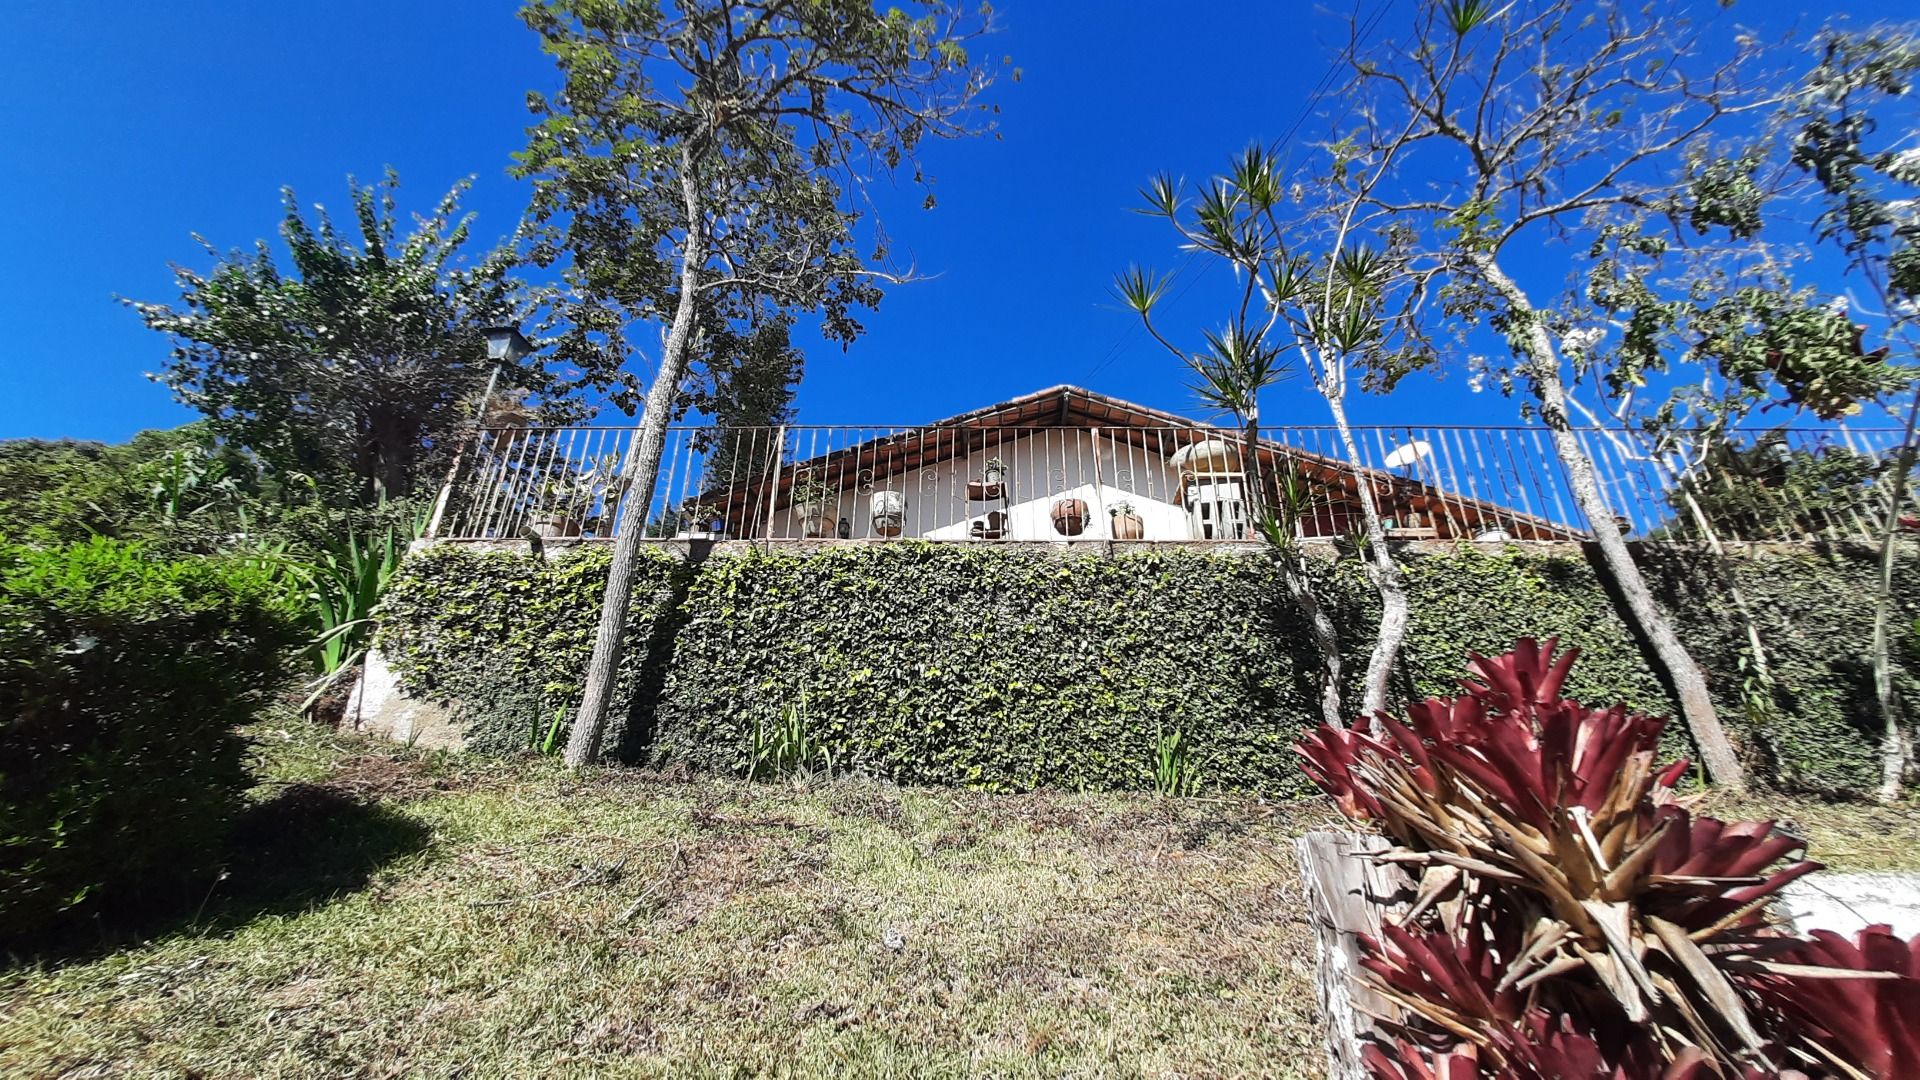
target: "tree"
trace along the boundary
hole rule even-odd
[[[1739,423],[1772,411],[1834,421],[1907,395],[1914,384],[1914,303],[1920,288],[1920,216],[1910,210],[1920,189],[1920,156],[1903,149],[1917,119],[1907,91],[1920,51],[1912,32],[1881,28],[1860,34],[1824,30],[1812,42],[1813,65],[1805,74],[1752,97],[1773,110],[1765,123],[1722,142],[1696,141],[1671,192],[1610,213],[1598,231],[1584,298],[1568,306],[1567,324],[1597,328],[1572,357],[1591,377],[1591,396],[1608,415],[1643,432],[1649,459],[1664,465],[1693,530],[1718,552],[1718,532],[1729,527],[1751,537],[1781,527],[1814,536],[1840,524],[1850,535],[1877,534],[1883,565],[1872,650],[1884,730],[1883,797],[1894,798],[1911,757],[1892,684],[1889,633],[1893,555],[1914,458],[1914,400],[1906,408],[1907,433],[1891,462],[1830,448],[1818,454],[1784,451],[1765,440],[1746,451],[1728,438]],[[1775,696],[1762,642],[1738,586],[1727,583],[1748,621],[1752,669],[1764,689],[1762,708]],[[1675,371],[1686,372],[1665,398],[1650,388]],[[1608,328],[1620,329],[1619,340],[1596,348]]]
[[[0,442],[0,538],[19,543],[58,545],[100,536],[141,542],[153,550],[171,554],[203,554],[230,547],[235,534],[258,531],[270,508],[284,501],[285,492],[262,475],[256,459],[216,439],[203,420],[176,429],[142,431],[123,445],[73,440],[13,440]]]
[[[720,324],[747,325],[766,309],[820,313],[827,337],[848,343],[861,329],[853,313],[878,301],[885,250],[877,241],[868,259],[856,234],[866,179],[911,163],[922,139],[967,134],[987,74],[970,60],[965,43],[987,27],[989,8],[970,13],[938,0],[880,11],[867,0],[649,0],[535,0],[522,14],[561,68],[564,92],[529,99],[536,119],[518,169],[536,183],[532,217],[543,229],[535,256],[550,263],[566,256],[570,288],[622,325],[651,324],[664,327],[657,363],[625,469],[629,506],[649,506],[668,424],[681,402],[690,363]],[[575,768],[596,758],[604,735],[644,528],[637,521],[620,532],[592,656],[565,757]]]
[[[432,477],[491,371],[482,331],[489,326],[518,323],[532,312],[535,298],[511,275],[514,254],[503,249],[463,263],[472,216],[457,217],[466,182],[457,185],[405,237],[399,234],[396,210],[397,176],[366,187],[349,180],[357,236],[337,229],[323,207],[310,222],[288,188],[280,233],[289,261],[283,270],[267,241],[222,255],[208,244],[215,266],[205,273],[175,266],[181,297],[178,305],[130,302],[148,326],[173,338],[175,350],[160,378],[184,402],[205,413],[220,437],[255,454],[274,474],[311,477],[331,500],[367,504],[406,495],[425,477]],[[531,360],[503,367],[500,384],[563,397],[568,388]],[[608,372],[588,364],[582,379],[606,384]],[[350,489],[339,490],[334,477],[352,477]]]
[[[1789,134],[1790,159],[1812,183],[1822,212],[1818,220],[1819,236],[1843,252],[1851,278],[1871,296],[1884,323],[1884,338],[1897,345],[1907,381],[1920,354],[1915,341],[1920,332],[1920,148],[1912,145],[1920,114],[1912,95],[1914,77],[1920,73],[1920,33],[1911,27],[1880,27],[1861,34],[1827,31],[1812,42],[1817,62],[1782,109],[1779,126]],[[1872,648],[1877,700],[1883,717],[1881,799],[1896,800],[1914,760],[1892,679],[1892,581],[1898,533],[1917,456],[1916,425],[1920,423],[1920,384],[1915,385],[1905,411],[1903,439],[1893,465],[1881,527],[1880,567]]]
[[[1721,723],[1704,676],[1657,603],[1625,543],[1575,425],[1577,411],[1569,399],[1582,372],[1565,344],[1572,329],[1552,305],[1564,284],[1564,269],[1538,267],[1524,252],[1561,239],[1575,252],[1595,241],[1610,214],[1670,201],[1682,185],[1680,156],[1700,137],[1767,105],[1768,99],[1745,82],[1745,49],[1723,57],[1698,45],[1689,27],[1657,6],[1645,12],[1556,0],[1495,6],[1480,0],[1449,0],[1421,6],[1405,36],[1353,57],[1346,100],[1354,102],[1355,128],[1333,146],[1322,183],[1330,199],[1358,202],[1357,228],[1381,237],[1394,253],[1393,307],[1409,321],[1402,346],[1367,354],[1375,385],[1390,388],[1404,373],[1437,360],[1436,336],[1494,332],[1513,357],[1502,384],[1523,386],[1530,400],[1525,410],[1543,422],[1629,621],[1650,645],[1713,780],[1732,789],[1744,786],[1745,770]]]
[[[764,318],[742,335],[726,329],[725,340],[708,344],[703,350],[707,359],[688,394],[689,406],[711,420],[711,430],[700,433],[699,442],[709,451],[704,465],[705,487],[733,486],[770,470],[775,449],[767,430],[793,421],[792,400],[804,369],[804,354],[791,343],[790,318],[776,313]]]
[[[1284,179],[1271,152],[1255,145],[1190,201],[1171,177],[1158,176],[1144,193],[1148,212],[1166,218],[1188,247],[1228,261],[1239,283],[1224,329],[1204,335],[1204,350],[1184,352],[1155,327],[1151,312],[1166,290],[1166,280],[1137,269],[1122,275],[1116,289],[1160,344],[1196,372],[1203,398],[1235,416],[1244,428],[1244,454],[1263,502],[1283,512],[1266,534],[1282,547],[1285,586],[1309,623],[1323,660],[1323,712],[1331,725],[1341,725],[1339,641],[1312,593],[1295,543],[1291,508],[1303,494],[1297,476],[1270,484],[1261,476],[1258,453],[1258,392],[1277,381],[1293,355],[1330,411],[1353,475],[1367,541],[1364,548],[1368,573],[1383,603],[1364,683],[1362,713],[1373,718],[1385,709],[1391,675],[1409,620],[1408,600],[1344,405],[1353,356],[1381,346],[1394,332],[1380,305],[1385,262],[1372,250],[1348,245],[1356,199],[1334,216],[1326,250],[1313,255],[1294,249],[1278,211],[1286,197]]]

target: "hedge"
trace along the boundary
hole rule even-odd
[[[577,703],[580,683],[592,652],[610,555],[604,548],[589,548],[551,562],[525,552],[479,550],[443,545],[410,556],[390,583],[380,603],[380,644],[396,675],[412,694],[457,705],[469,721],[464,735],[469,749],[498,753],[534,748],[545,741],[557,711],[563,714]],[[672,627],[672,598],[683,589],[690,570],[682,561],[656,549],[646,549],[637,576],[621,679],[616,691],[617,711],[630,716],[642,678],[654,677],[642,701],[657,699],[658,667],[648,663],[649,643]],[[638,728],[607,740],[607,745],[631,749],[646,733]]]
[[[1305,790],[1289,746],[1317,716],[1308,640],[1265,554],[1172,548],[1109,554],[1026,547],[905,542],[719,554],[691,567],[665,551],[649,551],[623,680],[630,718],[622,758],[737,773],[750,769],[755,729],[796,708],[837,765],[905,782],[1003,788],[1151,788],[1157,739],[1178,730],[1194,748],[1204,786],[1286,794]],[[1729,721],[1769,778],[1789,788],[1864,791],[1877,781],[1877,721],[1864,662],[1874,570],[1870,551],[1821,548],[1750,554],[1716,564],[1681,548],[1643,550],[1650,575],[1713,679]],[[594,546],[551,558],[441,546],[409,562],[388,597],[381,643],[407,690],[457,706],[473,747],[519,749],[577,699],[609,554]],[[1456,685],[1469,651],[1496,652],[1520,635],[1555,636],[1585,652],[1570,684],[1574,696],[1671,714],[1671,702],[1587,561],[1576,549],[1484,551],[1465,546],[1411,556],[1405,561],[1414,617],[1396,684],[1402,696],[1444,693]],[[1749,722],[1737,672],[1745,638],[1728,606],[1727,576],[1740,580],[1761,617],[1783,695],[1771,712]],[[1373,616],[1372,594],[1353,561],[1319,563],[1318,587],[1343,624],[1351,677],[1363,672]],[[1909,556],[1898,579],[1905,620],[1914,617],[1920,578]]]
[[[41,931],[97,905],[135,900],[196,881],[217,863],[223,835],[249,783],[236,726],[250,718],[298,635],[285,588],[268,569],[239,562],[158,559],[136,544],[99,540],[48,549],[0,546],[0,816],[0,938]]]

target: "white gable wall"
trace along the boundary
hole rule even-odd
[[[830,522],[848,519],[852,538],[875,538],[871,523],[871,492],[884,490],[901,491],[906,497],[903,538],[962,539],[970,535],[971,522],[995,509],[1006,509],[1011,525],[1004,540],[1064,540],[1052,527],[1051,509],[1055,500],[1081,498],[1089,504],[1088,527],[1075,539],[1102,540],[1110,538],[1108,507],[1119,501],[1131,502],[1145,523],[1145,540],[1181,540],[1194,538],[1184,509],[1176,504],[1177,475],[1158,454],[1087,430],[1062,428],[1022,434],[964,458],[954,458],[901,474],[866,476],[828,474],[822,478],[842,489]],[[997,456],[1006,466],[1007,502],[970,502],[966,497],[967,481],[983,478],[986,460]],[[774,538],[797,538],[805,535],[799,518],[789,509],[783,509],[772,524]]]

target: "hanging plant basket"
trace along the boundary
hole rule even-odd
[[[1079,499],[1062,499],[1055,502],[1051,509],[1051,516],[1054,529],[1057,533],[1067,536],[1079,536],[1085,529],[1088,518],[1087,502]]]
[[[1114,540],[1141,540],[1144,536],[1144,520],[1130,509],[1123,512],[1114,512],[1111,517],[1112,527],[1111,533]]]

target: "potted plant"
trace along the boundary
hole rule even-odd
[[[588,467],[574,477],[571,505],[576,506],[595,536],[611,536],[618,518],[620,506],[629,486],[629,480],[624,474],[620,455],[610,453],[590,461]]]
[[[1141,540],[1144,535],[1144,521],[1130,502],[1120,501],[1107,508],[1111,518],[1111,537],[1116,540]]]
[[[582,536],[584,511],[587,506],[585,495],[587,488],[583,474],[569,474],[547,478],[534,486],[535,504],[530,513],[529,530],[542,539],[569,538]]]
[[[1052,522],[1056,532],[1066,536],[1077,536],[1084,531],[1088,516],[1087,503],[1083,500],[1074,498],[1056,500],[1051,507]]]
[[[998,499],[1004,495],[1004,481],[1006,473],[1004,463],[997,457],[991,457],[983,465],[982,478],[967,481],[967,498],[972,501],[982,501]]]
[[[802,523],[804,537],[819,538],[829,534],[832,518],[830,511],[839,501],[839,489],[810,474],[796,476],[790,491],[790,500],[793,511]]]
[[[720,532],[720,508],[709,504],[691,500],[682,505],[679,515],[679,530],[675,539],[711,540]]]
[[[882,536],[893,537],[900,535],[903,529],[906,498],[903,492],[888,490],[874,491],[870,499],[870,516],[874,530]]]

